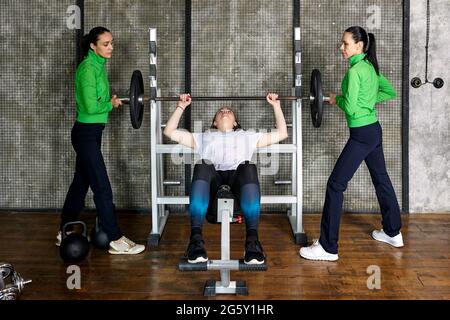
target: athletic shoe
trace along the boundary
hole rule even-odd
[[[331,261],[335,261],[338,260],[338,254],[332,254],[325,251],[321,244],[320,245],[319,240],[315,240],[311,246],[301,248],[299,252],[300,256],[306,259],[311,260]]]
[[[187,256],[189,264],[190,263],[200,263],[208,261],[208,259],[206,251],[204,245],[205,243],[203,239],[202,234],[196,234],[192,235],[185,255]]]
[[[60,231],[58,231],[56,238],[56,240],[55,245],[59,247],[61,245],[62,237],[62,232]],[[67,235],[68,235],[74,232],[75,231],[67,231]],[[90,237],[88,234],[87,238],[90,243]]]
[[[124,236],[123,236],[117,240],[113,241],[110,242],[109,247],[110,247],[108,251],[111,254],[117,254],[115,255],[124,254],[128,254],[132,255],[134,254],[138,254],[144,251],[146,246],[137,244],[132,241]]]
[[[261,244],[257,238],[247,238],[245,245],[245,252],[244,263],[247,264],[263,264],[265,261],[265,255]]]
[[[403,239],[401,232],[397,235],[393,237],[391,237],[384,232],[382,228],[381,230],[375,230],[372,232],[372,236],[375,240],[386,243],[390,244],[391,246],[399,248],[404,246]]]

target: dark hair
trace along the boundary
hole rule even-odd
[[[236,114],[233,109],[229,108],[231,107],[225,107],[227,108],[232,112],[235,118],[235,123],[236,121],[237,125],[233,127],[233,131],[235,131],[242,128],[241,127],[241,126],[238,119]],[[224,107],[221,107],[215,114],[212,121],[210,128],[213,129],[218,129],[214,124],[215,120],[217,115]]]
[[[361,41],[364,43],[363,51],[366,55],[365,60],[370,61],[376,72],[379,76],[379,65],[377,60],[376,51],[376,44],[375,37],[373,33],[367,33],[366,30],[361,27],[357,26],[352,26],[344,31],[352,34],[352,37],[356,44]]]
[[[89,33],[83,36],[80,43],[82,58],[86,57],[90,48],[90,43],[96,44],[100,35],[107,32],[111,32],[108,29],[100,26],[99,26],[92,28]]]

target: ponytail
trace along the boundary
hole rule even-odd
[[[83,36],[80,41],[81,55],[82,59],[83,59],[87,56],[90,46],[91,40],[90,42],[89,35],[90,34],[87,34]]]
[[[83,59],[87,56],[90,48],[90,44],[92,43],[95,45],[97,42],[100,35],[107,32],[111,32],[108,29],[100,26],[91,29],[89,33],[83,36],[80,41],[80,46],[81,50],[82,58]]]
[[[368,45],[366,51],[366,60],[370,61],[374,68],[377,74],[378,76],[379,74],[379,67],[377,59],[376,50],[376,42],[375,37],[373,33],[368,33]]]
[[[363,42],[363,51],[366,55],[365,60],[368,60],[373,66],[375,70],[377,75],[379,75],[379,66],[376,53],[376,42],[375,37],[373,33],[367,33],[362,27],[356,26],[352,26],[344,31],[351,33],[353,40],[357,43],[361,41]]]

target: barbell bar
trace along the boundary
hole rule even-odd
[[[193,101],[251,101],[266,100],[266,97],[258,96],[195,96],[190,98]],[[169,101],[178,101],[180,97],[157,97],[152,99],[148,96],[140,96],[138,100],[140,103],[147,102],[151,100],[168,102]],[[313,101],[315,99],[313,96],[307,97],[298,98],[294,96],[279,96],[277,100],[283,100],[292,101],[300,99],[305,100]],[[121,97],[120,100],[125,104],[129,104],[130,98],[128,97]],[[329,97],[324,96],[323,101],[329,101]]]
[[[122,103],[130,105],[130,117],[133,128],[138,129],[140,128],[142,121],[144,108],[144,104],[150,100],[157,101],[179,101],[179,96],[165,97],[150,97],[144,95],[144,90],[142,73],[138,70],[135,70],[132,75],[130,84],[129,97],[119,97]],[[329,101],[329,97],[323,96],[321,79],[321,75],[319,69],[314,69],[311,74],[310,93],[309,97],[283,96],[279,96],[278,100],[288,101],[305,100],[310,102],[311,116],[314,127],[320,127],[323,113],[323,103]],[[267,97],[263,96],[192,96],[191,101],[265,101]]]

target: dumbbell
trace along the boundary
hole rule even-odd
[[[19,297],[23,290],[25,285],[32,282],[32,280],[24,280],[20,275],[20,274],[15,271],[11,264],[5,263],[0,263],[0,300],[15,300]],[[6,280],[10,279],[10,283],[7,284]]]

